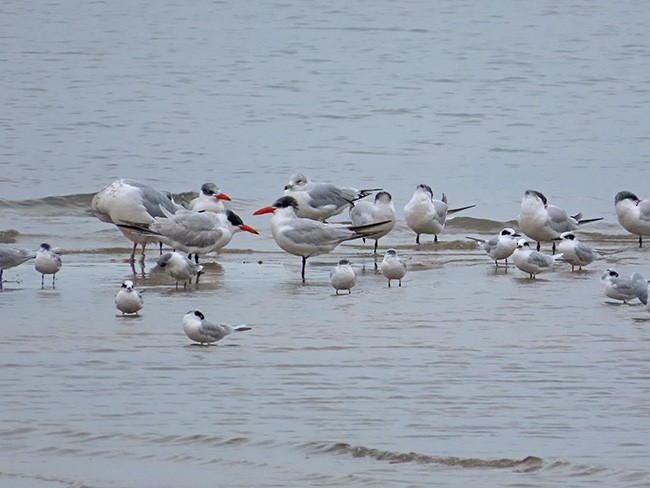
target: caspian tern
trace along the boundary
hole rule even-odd
[[[370,202],[363,200],[356,202],[349,212],[353,226],[367,225],[382,221],[388,221],[385,225],[375,233],[366,238],[375,240],[374,249],[374,253],[376,256],[379,239],[387,234],[394,228],[396,220],[395,215],[395,210],[391,194],[385,191],[379,191],[375,196],[374,202]]]
[[[508,259],[515,251],[517,244],[516,236],[517,237],[521,236],[513,228],[504,228],[495,236],[487,240],[485,240],[468,236],[466,238],[473,240],[479,243],[479,247],[486,252],[488,256],[494,260],[496,266],[498,266],[498,260],[505,260],[505,265],[507,265]]]
[[[650,235],[650,200],[641,199],[633,193],[629,191],[619,191],[615,197],[615,209],[618,221],[623,228],[631,233],[639,236],[639,247],[642,247],[643,239],[643,235]]]
[[[62,268],[62,261],[60,255],[52,250],[51,246],[47,243],[42,243],[36,254],[34,265],[37,272],[39,272],[42,276],[42,288],[44,288],[44,278],[45,274],[53,274],[52,287],[55,288],[55,279],[56,273]]]
[[[222,200],[231,201],[230,197],[224,193],[222,193],[214,183],[206,182],[201,187],[198,197],[192,200],[189,205],[190,209],[198,212],[207,211],[217,213],[225,213],[225,207]]]

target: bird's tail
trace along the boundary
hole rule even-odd
[[[453,209],[448,209],[447,214],[450,214],[459,212],[467,209],[472,208],[476,206],[475,204],[471,205]]]
[[[381,227],[392,222],[392,220],[383,221],[364,225],[357,226],[353,226],[347,227],[357,234],[351,238],[365,237],[369,236],[381,230]]]
[[[241,325],[232,326],[233,333],[234,332],[238,332],[250,330],[253,328],[245,324],[241,324]]]
[[[469,236],[464,236],[468,239],[472,240],[481,244],[485,243],[486,241],[483,239],[481,239]]]
[[[161,236],[161,234],[157,232],[150,229],[146,224],[128,223],[122,223],[118,224],[114,224],[119,227],[127,229],[134,230],[141,232],[144,234],[156,236]]]

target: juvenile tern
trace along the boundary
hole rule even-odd
[[[563,257],[560,253],[552,256],[530,249],[529,243],[524,239],[518,239],[517,246],[512,256],[515,266],[519,269],[529,274],[530,278],[536,278],[536,275],[544,271],[550,270],[557,261]]]
[[[446,221],[448,215],[454,213],[474,207],[476,205],[471,205],[454,209],[449,209],[446,196],[443,192],[441,200],[434,199],[431,187],[425,184],[420,184],[416,188],[411,199],[404,208],[404,214],[407,225],[416,233],[416,243],[420,244],[420,234],[434,234],[434,242],[438,242],[438,236],[444,228]]]
[[[642,247],[644,235],[650,235],[650,200],[641,199],[635,194],[629,191],[619,191],[615,197],[615,209],[618,221],[623,228],[631,233],[639,236],[639,247]]]
[[[341,259],[336,267],[331,270],[330,275],[330,282],[332,286],[336,291],[336,295],[338,295],[340,290],[347,290],[349,295],[351,292],[351,288],[355,286],[356,282],[356,273],[347,259]]]
[[[508,259],[514,252],[517,246],[517,242],[516,237],[521,236],[513,228],[504,228],[495,236],[487,240],[466,236],[466,238],[473,240],[479,243],[479,247],[486,252],[488,256],[494,260],[496,266],[498,266],[498,260],[505,260],[505,265],[507,265]]]
[[[280,248],[293,255],[302,256],[302,267],[301,276],[304,283],[306,262],[309,257],[328,253],[344,241],[370,236],[388,222],[378,222],[374,224],[363,226],[349,226],[341,224],[329,224],[307,218],[297,217],[297,212],[299,205],[295,198],[288,196],[283,196],[277,200],[270,206],[264,207],[256,211],[254,215],[273,213],[271,220],[271,229],[274,239]]]
[[[123,315],[128,314],[137,314],[139,310],[143,308],[144,303],[143,298],[140,292],[136,290],[133,281],[129,280],[125,280],[115,297],[115,304],[117,309],[121,311]]]
[[[52,287],[55,288],[55,279],[56,273],[62,268],[62,261],[60,255],[52,250],[50,245],[47,243],[42,243],[36,254],[34,265],[37,272],[41,273],[42,277],[42,288],[44,288],[44,278],[45,274],[53,274],[52,283]]]
[[[192,200],[189,205],[189,209],[199,212],[207,211],[217,213],[225,213],[225,207],[222,200],[231,201],[230,197],[224,193],[221,192],[214,183],[206,182],[201,187],[198,197]]]
[[[519,230],[530,239],[537,241],[537,250],[539,251],[541,246],[541,242],[552,242],[552,250],[555,254],[555,240],[559,239],[561,233],[576,230],[580,224],[602,220],[602,218],[582,219],[582,214],[579,213],[573,216],[569,216],[566,211],[559,207],[554,205],[549,205],[547,199],[542,193],[535,190],[526,190],[522,199],[520,213],[518,217]]]
[[[606,296],[616,300],[620,300],[624,303],[639,297],[639,295],[644,296],[647,302],[647,283],[640,273],[633,273],[630,278],[623,278],[614,270],[608,268],[601,277],[601,282]]]
[[[370,202],[363,200],[356,202],[349,212],[353,226],[358,226],[372,224],[383,221],[388,221],[385,225],[375,233],[366,238],[375,240],[374,249],[374,255],[377,253],[378,240],[382,237],[386,235],[394,228],[396,220],[395,215],[395,210],[391,194],[385,191],[379,191],[375,196],[374,202]]]
[[[359,190],[347,187],[339,187],[329,183],[311,181],[308,177],[301,173],[293,174],[284,189],[284,195],[293,197],[298,204],[297,216],[314,220],[323,221],[342,212],[357,201],[380,189],[367,189]]]
[[[561,235],[561,240],[557,248],[558,252],[563,255],[563,259],[570,264],[573,272],[577,265],[581,271],[582,267],[587,265],[594,261],[598,256],[595,250],[583,243],[579,241],[573,232],[563,232]]]
[[[16,248],[5,245],[0,245],[0,289],[2,289],[2,278],[4,269],[9,269],[19,265],[28,260],[36,257],[36,252],[34,251]]]
[[[187,289],[187,282],[191,282],[192,278],[200,273],[203,268],[202,266],[195,263],[184,254],[175,251],[166,253],[159,257],[157,261],[157,265],[165,270],[170,276],[176,280],[176,289],[178,289],[178,284],[180,281],[184,282],[184,289]]]
[[[398,286],[402,287],[402,278],[407,274],[407,264],[399,257],[394,249],[388,249],[385,254],[383,259],[379,267],[381,272],[388,280],[388,287],[391,287],[391,280],[398,280]]]
[[[204,346],[207,346],[222,339],[226,336],[234,332],[238,332],[250,330],[252,328],[244,324],[233,326],[222,324],[215,324],[206,320],[204,314],[197,310],[190,310],[183,318],[183,329],[188,338]]]

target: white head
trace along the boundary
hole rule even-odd
[[[134,283],[130,280],[125,280],[120,288],[125,289],[128,291],[132,291],[134,287]]]
[[[523,250],[530,249],[530,246],[527,240],[522,238],[517,241],[517,249]]]

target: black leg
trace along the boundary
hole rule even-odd
[[[303,284],[305,281],[305,271],[307,259],[308,258],[303,256],[302,259],[302,268],[301,275]]]

